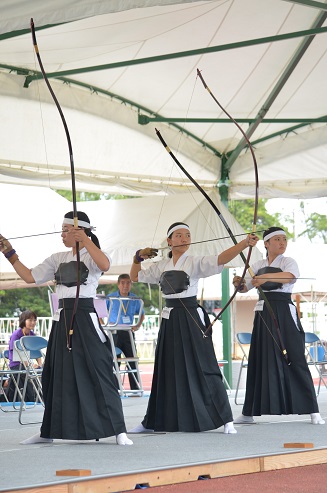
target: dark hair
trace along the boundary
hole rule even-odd
[[[34,311],[26,310],[21,313],[19,317],[19,326],[20,328],[24,328],[26,324],[26,320],[30,319],[34,319],[37,320],[37,316],[35,312]]]
[[[188,229],[189,227],[186,223],[180,222],[176,222],[169,226],[169,227],[167,231],[167,236],[170,229],[171,229],[178,225],[182,226],[186,226]],[[170,258],[172,258],[172,251],[169,251],[168,256]],[[172,233],[167,237],[171,239],[173,233]]]
[[[99,241],[96,235],[93,234],[90,228],[83,228],[87,236],[91,238],[92,242],[100,249],[101,249]],[[77,214],[78,220],[84,221],[88,223],[90,223],[89,217],[88,217],[86,213],[77,210]],[[74,219],[74,213],[75,212],[71,211],[64,215],[64,218],[70,219]]]
[[[129,274],[121,274],[120,276],[119,274],[118,281],[118,285],[120,281],[124,279],[132,280],[131,279]]]
[[[269,228],[263,232],[263,239],[265,242],[265,237],[271,233],[275,232],[276,231],[283,231],[286,235],[286,232],[282,229],[284,228],[278,227],[271,227]]]

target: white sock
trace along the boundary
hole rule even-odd
[[[315,425],[318,424],[325,424],[325,420],[322,419],[320,413],[314,413],[310,414],[311,419],[311,423]]]
[[[142,424],[137,425],[137,426],[130,430],[128,430],[128,433],[150,433],[154,432],[154,430],[145,428]]]
[[[127,433],[121,433],[116,436],[116,441],[117,445],[133,445],[133,441],[128,438],[126,434]]]
[[[237,431],[234,427],[233,422],[229,422],[224,425],[224,434],[236,434],[237,432]]]
[[[254,422],[253,416],[246,416],[242,414],[237,418],[234,420],[234,424],[253,424]]]
[[[37,433],[31,437],[21,442],[20,443],[20,444],[25,445],[41,443],[52,443],[53,441],[53,439],[49,438],[44,438],[40,436],[40,433]]]

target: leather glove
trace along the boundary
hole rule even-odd
[[[138,264],[142,262],[143,260],[156,257],[158,253],[158,249],[147,247],[148,248],[141,249],[137,251],[133,259],[134,263]]]
[[[13,249],[13,248],[10,242],[4,237],[0,234],[0,251],[5,254]]]
[[[238,291],[241,292],[242,292],[245,287],[245,281],[243,278],[242,284],[239,286],[241,278],[240,276],[234,276],[233,281],[232,281],[235,288],[237,288],[239,285]]]

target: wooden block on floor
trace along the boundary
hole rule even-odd
[[[85,469],[68,469],[64,470],[57,470],[56,472],[56,476],[87,476],[91,475],[91,470]]]
[[[313,448],[314,446],[314,444],[309,442],[310,443],[302,442],[296,442],[292,443],[292,442],[290,443],[284,443],[284,448]]]

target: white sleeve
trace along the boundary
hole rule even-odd
[[[158,284],[162,273],[164,270],[164,265],[167,263],[162,261],[154,263],[147,268],[145,269],[141,269],[138,274],[138,281],[141,282],[152,284]]]
[[[198,279],[208,277],[216,274],[220,274],[225,266],[221,265],[218,265],[218,260],[216,255],[209,255],[201,257],[200,256],[194,257],[190,257],[192,264],[191,269],[192,269],[190,274],[192,278]]]
[[[48,281],[54,280],[54,276],[57,269],[57,263],[55,260],[54,254],[46,259],[40,264],[32,269],[31,268],[31,272],[36,284],[42,284]]]
[[[294,279],[291,280],[289,284],[294,284],[297,280],[298,277],[300,277],[300,273],[297,262],[292,258],[290,257],[284,257],[282,262],[281,265],[281,269],[285,272],[289,272],[294,275]]]

